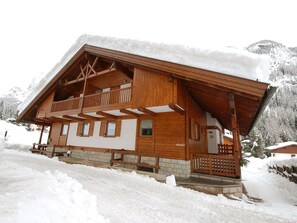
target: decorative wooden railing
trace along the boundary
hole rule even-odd
[[[60,101],[54,102],[53,102],[51,110],[52,112],[63,111],[67,110],[78,109],[79,107],[80,99],[82,98],[71,98],[73,99],[68,99]]]
[[[131,101],[131,99],[132,87],[128,87],[130,88],[119,89],[106,92],[102,92],[85,96],[84,100],[82,97],[69,99],[53,102],[51,110],[53,112],[63,111],[81,108],[82,100],[83,99],[83,107],[91,107],[108,105],[122,103],[126,103]]]
[[[84,107],[90,107],[108,105],[113,104],[130,102],[131,101],[131,97],[132,87],[128,87],[130,88],[119,89],[106,92],[102,92],[90,95],[85,96],[84,101]]]
[[[235,156],[227,155],[229,156],[223,155],[201,154],[192,154],[191,165],[192,172],[203,173],[209,174],[212,175],[217,175],[231,177],[238,177],[240,176],[239,161]]]
[[[234,147],[233,145],[225,144],[219,144],[218,147],[218,154],[221,155],[234,155]]]

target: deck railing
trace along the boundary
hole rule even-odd
[[[84,101],[84,107],[90,107],[108,105],[113,104],[130,102],[131,101],[131,97],[132,87],[128,87],[130,88],[119,89],[106,92],[102,92],[90,95],[85,96]]]
[[[234,147],[233,145],[225,144],[219,144],[218,147],[218,154],[223,155],[234,155]]]
[[[191,164],[192,172],[203,173],[209,174],[212,175],[217,175],[231,177],[237,177],[240,175],[239,164],[239,160],[234,156],[219,155],[205,154],[192,154]]]
[[[53,102],[51,110],[52,112],[63,111],[67,110],[78,109],[79,107],[79,103],[81,98],[71,98],[73,99],[68,99],[60,101]]]
[[[132,87],[128,87],[130,88],[119,89],[106,92],[102,92],[85,96],[84,98],[83,107],[91,107],[108,105],[120,103],[126,103],[131,101],[131,99]],[[83,105],[80,105],[82,98],[83,97],[68,99],[65,100],[53,102],[51,111],[54,112],[76,109],[80,108]]]

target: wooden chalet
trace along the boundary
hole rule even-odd
[[[267,147],[265,148],[271,152],[271,156],[277,156],[292,157],[296,157],[297,155],[297,142],[290,141],[288,142],[278,143],[278,144],[273,146]]]
[[[131,154],[143,155],[150,154],[159,158],[159,173],[170,174],[186,177],[193,173],[200,173],[240,178],[240,169],[241,149],[239,135],[247,135],[274,91],[268,84],[238,77],[162,60],[88,44],[85,44],[59,69],[48,83],[30,102],[18,116],[18,121],[28,122],[51,127],[47,147],[72,147],[72,156],[83,157],[100,156],[100,154],[111,157],[114,151],[127,151]],[[223,144],[223,129],[232,131],[234,142],[230,145]]]

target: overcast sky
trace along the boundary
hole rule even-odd
[[[291,0],[206,0],[203,1],[175,0],[85,0],[79,1],[51,0],[47,1],[33,0],[11,0],[0,2],[0,66],[1,77],[0,86],[0,93],[7,91],[14,86],[26,87],[36,75],[45,75],[61,58],[80,35],[89,34],[127,38],[190,45],[233,46],[241,48],[263,39],[268,39],[280,42],[288,46],[297,46],[297,31],[296,27],[297,15],[296,11],[297,1]]]

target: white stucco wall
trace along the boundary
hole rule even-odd
[[[105,137],[99,136],[100,125],[101,121],[95,122],[93,136],[89,137],[81,137],[76,135],[78,123],[71,123],[70,125],[67,142],[67,145],[78,146],[92,147],[99,148],[122,149],[131,150],[135,150],[136,137],[136,133],[137,119],[132,119],[130,120],[122,120],[121,133],[120,137]]]

